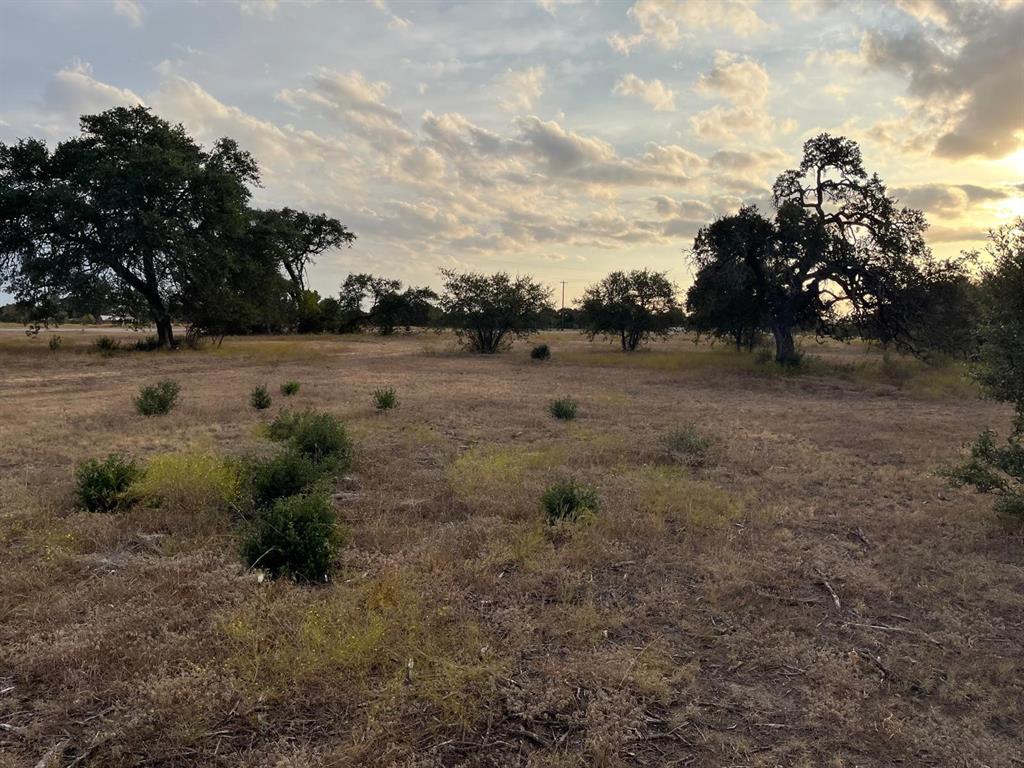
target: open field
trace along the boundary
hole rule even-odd
[[[751,357],[678,339],[630,357],[567,332],[546,334],[553,361],[532,363],[525,343],[495,358],[459,354],[448,336],[233,339],[198,352],[97,354],[93,335],[67,329],[59,352],[11,332],[0,340],[0,764],[14,766],[741,766],[1024,766],[1024,539],[993,518],[990,499],[952,489],[935,472],[984,426],[1007,430],[1010,409],[980,400],[961,370],[881,357],[854,346],[806,347],[817,355],[804,372],[784,375],[756,365]],[[229,515],[186,506],[104,515],[74,511],[72,473],[77,462],[120,450],[142,458],[184,449],[238,457],[261,448],[260,425],[286,406],[323,408],[345,419],[357,445],[355,469],[334,488],[337,514],[352,532],[335,582],[324,587],[265,581],[241,565]],[[549,482],[565,475],[587,480],[601,492],[602,510],[588,525],[550,530],[537,503]],[[145,420],[131,408],[138,386],[164,377],[182,383],[182,404],[169,415]],[[691,424],[712,442],[708,460],[698,467],[674,460],[662,443],[669,432]],[[579,419],[565,424],[548,416],[547,402],[565,394],[579,400]],[[401,406],[376,414],[370,394],[382,385],[396,388]],[[264,382],[276,400],[268,413],[251,409],[247,393]],[[303,385],[287,403],[276,387],[289,378]]]

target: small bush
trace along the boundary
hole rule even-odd
[[[250,395],[250,403],[252,407],[258,410],[264,410],[270,407],[272,403],[272,399],[265,385],[259,385],[253,389]]]
[[[169,413],[175,405],[181,388],[178,383],[172,380],[164,380],[155,384],[142,387],[134,402],[137,412],[144,416],[163,415]]]
[[[308,492],[323,477],[323,472],[309,458],[295,450],[286,450],[270,458],[249,460],[246,469],[248,488],[254,506],[259,508],[272,506],[279,499]]]
[[[577,403],[573,398],[561,398],[551,402],[549,406],[549,412],[556,418],[562,420],[575,420],[578,408]]]
[[[142,475],[133,485],[131,491],[133,496],[151,505],[190,512],[198,512],[210,509],[228,509],[238,497],[240,483],[238,469],[234,464],[213,454],[204,452],[181,452],[155,456],[148,461]]]
[[[943,470],[943,474],[957,487],[970,486],[979,492],[996,495],[995,512],[1024,524],[1024,434],[1013,434],[1002,444],[996,443],[996,434],[989,429],[980,434],[978,438],[971,446],[969,459],[961,465]]]
[[[335,557],[347,538],[347,531],[338,523],[325,493],[313,493],[280,499],[272,507],[262,510],[251,523],[243,541],[243,556],[249,567],[259,567],[274,577],[287,576],[297,580],[314,581],[326,581],[333,568]]]
[[[286,397],[292,396],[298,393],[300,389],[300,383],[293,380],[282,383],[280,389],[281,394]]]
[[[571,522],[596,513],[599,506],[599,501],[597,493],[592,487],[574,480],[560,480],[547,488],[541,499],[541,506],[547,517],[547,522],[553,525],[563,521]]]
[[[62,342],[62,337],[59,335],[53,335],[49,337],[48,345],[49,349],[54,352],[58,351],[60,349]]]
[[[351,465],[352,445],[343,423],[330,413],[310,411],[296,413],[280,413],[268,427],[268,435],[272,440],[289,443],[294,449],[317,465],[323,465],[338,471],[344,471]]]
[[[117,340],[107,336],[102,336],[95,341],[94,344],[96,350],[103,354],[112,354],[120,348],[120,344]]]
[[[550,359],[551,355],[549,344],[543,343],[535,346],[531,349],[530,355],[531,359],[541,361],[546,361]]]
[[[707,462],[711,445],[709,440],[697,432],[693,426],[689,425],[681,429],[673,432],[666,436],[665,441],[666,448],[673,459],[691,466],[701,466]]]
[[[398,401],[395,390],[392,388],[377,389],[373,394],[374,403],[377,410],[382,411],[393,409],[398,406]]]
[[[150,335],[136,340],[133,346],[134,350],[142,352],[153,351],[160,348],[160,342],[158,337]]]
[[[91,512],[111,512],[126,509],[132,505],[134,497],[129,492],[130,488],[140,477],[142,472],[134,461],[119,454],[112,454],[102,461],[92,459],[81,464],[76,471],[76,498],[80,507]]]

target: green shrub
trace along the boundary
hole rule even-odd
[[[95,348],[102,354],[112,354],[120,348],[120,344],[117,340],[107,336],[100,336],[94,343]]]
[[[102,461],[92,459],[80,464],[76,471],[76,498],[80,507],[91,512],[111,512],[126,509],[132,505],[134,496],[129,492],[131,487],[140,477],[142,473],[137,464],[131,459],[119,454],[112,454]]]
[[[144,416],[163,415],[169,413],[175,405],[181,388],[178,383],[172,380],[164,380],[155,384],[142,387],[134,402],[137,412]]]
[[[240,482],[238,469],[235,464],[214,454],[201,451],[190,451],[153,456],[147,463],[144,471],[131,488],[132,496],[154,506],[191,512],[199,512],[211,509],[227,509],[238,499]]]
[[[264,410],[270,407],[272,403],[272,399],[265,385],[259,385],[253,389],[250,395],[250,403],[252,407],[258,410]]]
[[[49,349],[54,352],[58,351],[60,349],[62,342],[62,337],[59,335],[53,335],[49,337],[48,345]]]
[[[599,506],[599,501],[597,493],[592,487],[574,480],[559,480],[547,488],[541,499],[541,506],[546,515],[548,523],[553,525],[563,521],[571,522],[596,513]]]
[[[352,454],[352,445],[343,423],[336,417],[328,413],[308,410],[299,413],[285,412],[278,415],[268,427],[268,435],[272,440],[289,443],[293,449],[306,457],[315,464],[330,468],[336,471],[346,471],[351,464]]]
[[[392,388],[377,389],[373,394],[374,403],[377,410],[382,411],[393,409],[398,406],[398,401],[395,390]]]
[[[134,350],[143,352],[156,350],[160,348],[160,342],[158,337],[150,335],[136,340],[133,346]]]
[[[533,360],[545,361],[550,359],[551,355],[549,344],[543,343],[535,346],[531,349],[530,356]]]
[[[293,380],[289,380],[280,385],[280,391],[283,396],[289,397],[298,393],[300,389],[300,383]]]
[[[248,488],[254,506],[258,508],[271,506],[279,499],[308,492],[323,476],[323,471],[306,456],[294,450],[285,450],[270,458],[249,460],[246,469]]]
[[[701,466],[707,462],[711,445],[710,440],[698,433],[692,425],[688,425],[682,429],[674,431],[665,437],[665,445],[670,455],[674,460],[693,466]]]
[[[1013,434],[1002,444],[996,444],[996,434],[989,429],[980,434],[977,440],[971,446],[968,460],[960,465],[942,471],[956,487],[971,486],[981,493],[996,495],[995,511],[1000,514],[1024,523],[1024,434]]]
[[[242,552],[248,566],[261,568],[273,577],[286,576],[297,580],[314,581],[326,581],[333,568],[336,555],[347,539],[347,531],[337,523],[334,512],[325,493],[319,492],[280,499],[273,506],[261,510],[251,522],[244,538]]]
[[[572,420],[576,418],[578,406],[575,400],[571,398],[560,398],[551,402],[549,406],[549,412],[556,418],[562,420]]]

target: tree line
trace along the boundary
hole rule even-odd
[[[153,323],[161,347],[175,346],[174,323],[187,325],[190,336],[269,332],[347,332],[370,329],[387,334],[401,328],[435,325],[452,327],[469,348],[485,353],[503,349],[516,337],[544,327],[570,327],[615,338],[627,353],[682,326],[751,350],[767,335],[773,340],[775,361],[787,365],[798,362],[798,333],[846,339],[856,336],[919,354],[943,353],[977,357],[993,277],[970,278],[970,255],[951,261],[935,260],[924,242],[925,218],[920,211],[898,205],[879,177],[866,171],[856,142],[824,134],[805,142],[800,166],[780,174],[774,185],[771,216],[749,205],[700,229],[685,258],[696,274],[683,303],[666,273],[648,270],[616,271],[586,289],[574,308],[555,311],[549,290],[531,277],[442,271],[443,293],[366,273],[348,275],[336,296],[322,297],[307,286],[308,265],[328,250],[353,246],[357,236],[333,216],[290,209],[254,209],[250,190],[261,183],[256,159],[227,137],[205,149],[183,130],[138,105],[81,117],[81,134],[50,149],[37,138],[0,145],[0,282],[18,298],[7,316],[29,322],[59,321],[63,316],[108,315]],[[993,235],[994,248],[1012,248],[1010,229]]]

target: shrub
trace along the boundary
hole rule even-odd
[[[551,402],[549,406],[549,412],[556,418],[562,420],[575,420],[578,406],[575,400],[571,398],[560,398]]]
[[[150,335],[136,340],[133,346],[135,350],[144,352],[149,351],[153,351],[159,349],[161,345],[158,337]]]
[[[996,496],[995,510],[999,513],[1024,523],[1024,434],[1012,434],[1003,445],[997,445],[995,432],[986,429],[971,446],[969,459],[963,464],[942,471],[956,487],[971,486],[981,493],[990,493]]]
[[[328,466],[337,471],[344,471],[351,465],[352,445],[343,423],[334,416],[328,413],[312,411],[306,411],[298,413],[280,413],[268,427],[268,436],[273,440],[281,442],[287,441],[293,448],[315,464]]]
[[[249,567],[259,567],[274,577],[287,576],[297,580],[326,581],[332,569],[337,552],[347,540],[347,531],[337,523],[333,510],[325,494],[318,492],[280,499],[271,507],[262,510],[251,523],[243,541],[242,554]]]
[[[90,512],[111,512],[129,508],[133,502],[133,497],[128,491],[141,475],[141,471],[135,461],[118,454],[112,454],[102,461],[92,459],[81,464],[76,471],[76,495],[79,506]]]
[[[281,384],[280,389],[281,394],[286,397],[292,396],[298,393],[300,389],[300,383],[292,379]]]
[[[551,354],[549,344],[543,343],[532,347],[530,354],[531,359],[542,361],[550,360]]]
[[[227,460],[208,452],[181,452],[159,455],[150,459],[140,477],[131,488],[132,496],[153,505],[194,512],[212,508],[225,509],[235,502],[238,496],[240,481],[237,467]]]
[[[176,403],[180,390],[178,383],[172,380],[164,380],[155,384],[142,387],[134,402],[137,412],[144,416],[161,415],[169,413]]]
[[[48,345],[49,349],[54,352],[58,351],[60,349],[62,342],[62,337],[59,335],[53,335],[49,337]]]
[[[264,410],[270,407],[272,403],[272,399],[265,385],[259,385],[253,389],[250,395],[250,403],[252,407],[258,410]]]
[[[376,390],[373,394],[374,403],[377,410],[382,411],[393,409],[398,406],[398,401],[394,388],[384,388]]]
[[[688,425],[682,429],[677,430],[667,435],[664,442],[667,450],[674,460],[694,466],[701,466],[707,461],[711,442],[705,437],[698,433],[692,425]]]
[[[272,457],[264,459],[252,459],[247,464],[246,470],[248,489],[254,506],[258,508],[271,506],[279,499],[308,492],[324,473],[306,456],[294,450],[285,450]]]
[[[541,506],[547,517],[548,523],[553,525],[563,521],[571,522],[597,512],[599,505],[597,492],[591,486],[572,480],[560,480],[548,487],[541,498]]]
[[[119,349],[120,345],[117,340],[107,336],[102,336],[95,341],[94,344],[95,348],[101,353],[106,354],[111,354]]]

